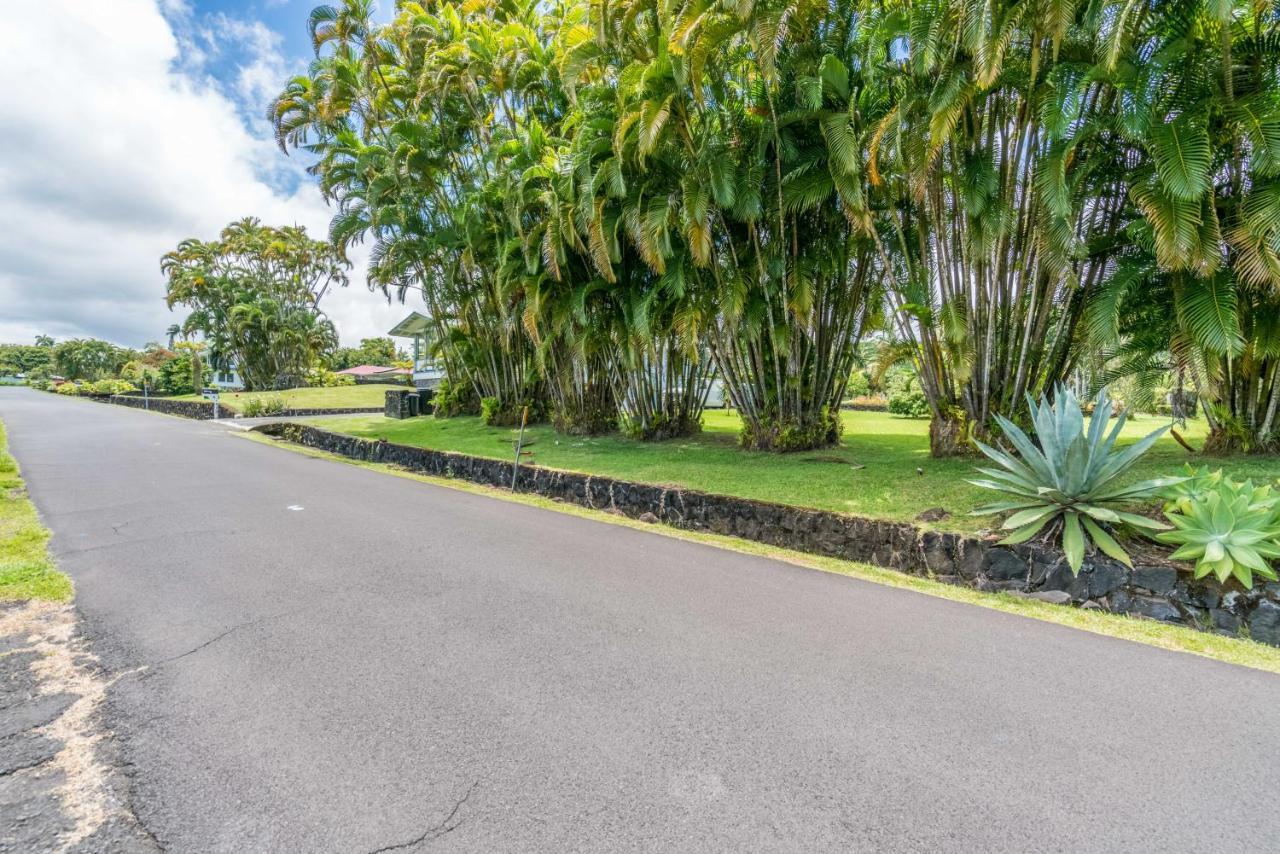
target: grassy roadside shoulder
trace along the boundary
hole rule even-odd
[[[63,602],[71,598],[73,589],[70,579],[56,568],[47,548],[50,533],[41,522],[34,506],[28,497],[15,459],[9,454],[4,426],[0,422],[0,601],[33,599]]]
[[[770,559],[995,610],[1169,650],[1191,654],[1274,673],[1280,673],[1280,648],[1140,618],[1061,606],[1001,593],[986,593],[855,562],[817,556],[720,535],[682,530],[661,524],[649,524],[540,497],[460,481],[423,475],[384,464],[363,462],[269,438],[259,433],[237,431],[234,435],[307,456],[330,460],[422,482],[533,506]]]

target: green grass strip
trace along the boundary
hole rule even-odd
[[[41,522],[34,506],[28,497],[16,462],[8,452],[4,426],[0,422],[0,600],[22,600],[35,599],[64,602],[72,597],[73,589],[70,578],[56,568],[47,548],[50,533]]]

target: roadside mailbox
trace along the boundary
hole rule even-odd
[[[216,421],[220,417],[219,404],[219,390],[215,387],[207,387],[202,390],[202,396],[213,403],[213,416]]]

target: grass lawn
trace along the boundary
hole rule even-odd
[[[971,532],[992,526],[994,519],[967,515],[972,508],[993,499],[994,493],[968,485],[976,460],[933,460],[928,454],[928,422],[876,412],[843,412],[845,432],[841,448],[785,455],[741,451],[736,444],[740,420],[733,412],[707,411],[702,434],[691,439],[645,444],[616,436],[588,439],[560,436],[547,424],[527,428],[526,442],[532,462],[549,467],[901,521],[912,521],[924,510],[941,507],[952,515],[928,526],[945,530]],[[500,459],[511,459],[515,430],[486,427],[476,418],[391,420],[379,415],[333,417],[316,422],[317,427],[358,436]],[[1131,472],[1132,479],[1179,473],[1185,461],[1224,467],[1236,476],[1270,480],[1280,477],[1280,457],[1248,457],[1217,460],[1190,455],[1166,435]],[[1132,441],[1167,421],[1147,415],[1130,421],[1123,434]],[[1197,446],[1206,432],[1203,423],[1191,422],[1182,435]]]
[[[277,397],[283,398],[287,407],[297,409],[313,408],[360,409],[384,406],[385,392],[392,389],[406,389],[405,385],[376,384],[325,388],[298,388],[279,391],[243,392],[226,392],[221,394],[219,402],[222,407],[237,411],[249,400]],[[187,395],[171,398],[177,400],[203,400],[202,395]]]
[[[40,522],[34,506],[27,497],[16,462],[8,453],[4,428],[0,423],[0,600],[30,599],[65,600],[71,597],[72,586],[68,577],[56,569],[47,551],[48,531]]]

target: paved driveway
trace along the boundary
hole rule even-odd
[[[1280,847],[1280,679],[1267,674],[585,519],[423,484],[248,442],[217,426],[5,387],[0,412],[63,566],[75,579],[86,632],[107,665],[126,674],[111,688],[109,720],[131,769],[135,812],[172,851],[1032,851],[1273,851]]]

